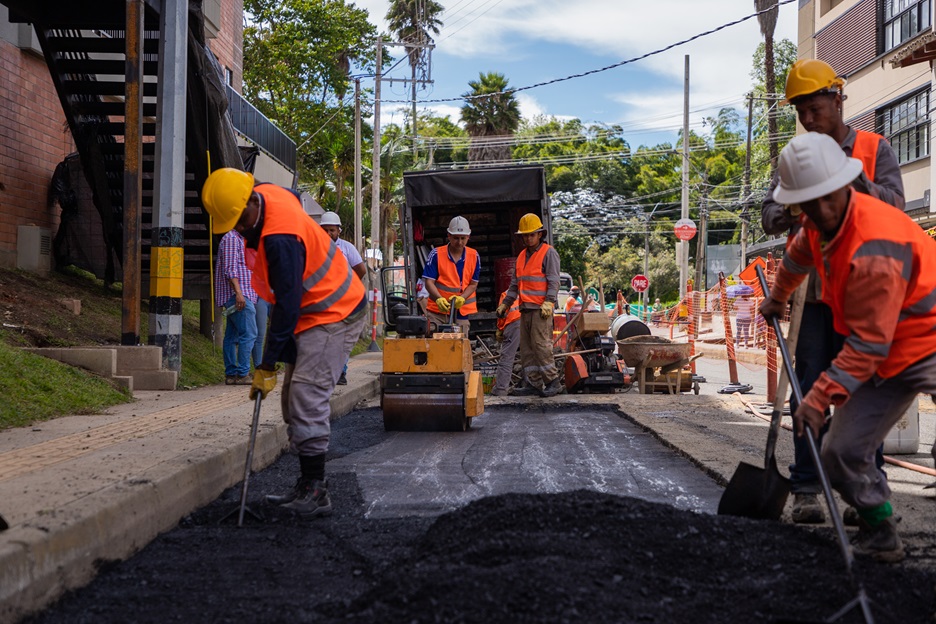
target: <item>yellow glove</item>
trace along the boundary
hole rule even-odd
[[[435,300],[435,302],[439,309],[443,313],[448,313],[450,309],[449,302],[444,297],[440,297]]]
[[[495,333],[495,338],[497,342],[502,342],[503,340],[503,330],[499,329],[497,329]]]
[[[507,305],[502,303],[496,309],[496,316],[499,318],[504,318],[508,310],[509,309]]]
[[[545,301],[541,306],[540,310],[540,314],[541,318],[546,319],[550,318],[553,314],[554,304],[549,301]]]
[[[274,389],[277,377],[275,370],[268,370],[256,369],[255,372],[249,396],[250,399],[255,399],[257,393],[259,392],[264,400],[270,391]]]
[[[452,299],[452,303],[455,309],[458,310],[464,305],[465,301],[464,297],[458,296],[454,296]]]

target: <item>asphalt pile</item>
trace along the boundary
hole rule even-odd
[[[68,594],[32,622],[104,623],[197,621],[372,622],[648,622],[741,623],[824,620],[857,596],[831,531],[683,511],[661,504],[587,491],[535,495],[513,494],[485,498],[437,518],[367,519],[353,475],[335,474],[330,477],[335,514],[329,518],[306,521],[272,508],[252,509],[262,513],[262,521],[249,515],[243,528],[224,516],[236,510],[240,490],[234,487],[214,503],[188,517],[125,563],[101,562],[101,573],[87,588]],[[865,585],[878,622],[931,622],[936,611],[933,576],[907,563],[893,566],[857,561],[854,575]],[[285,458],[251,480],[251,490],[258,493],[286,487],[294,479],[294,458]],[[857,609],[837,621],[864,622]]]

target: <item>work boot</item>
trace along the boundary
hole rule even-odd
[[[509,393],[508,390],[499,389],[495,389],[491,392],[493,396],[508,396]]]
[[[337,385],[347,385],[347,381],[346,374],[345,372],[342,372],[337,382]]]
[[[843,524],[847,526],[860,526],[860,517],[858,514],[857,509],[851,506],[847,506],[843,514]]]
[[[540,390],[531,386],[526,385],[522,385],[513,389],[510,393],[511,396],[540,396],[541,392]]]
[[[557,377],[550,382],[544,389],[541,394],[542,397],[550,397],[554,396],[558,394],[563,391],[563,386],[561,380]]]
[[[296,512],[305,519],[310,519],[315,517],[332,515],[332,507],[328,493],[326,481],[313,481],[302,479],[297,497],[292,501],[281,506],[284,509],[289,509]]]
[[[818,524],[825,522],[824,512],[820,503],[818,494],[812,493],[795,493],[792,512],[792,519],[794,523],[807,524]]]
[[[297,498],[302,490],[304,478],[300,476],[291,490],[283,494],[275,495],[273,494],[265,496],[265,503],[272,505],[283,505],[291,502]]]
[[[863,520],[859,520],[859,530],[851,540],[854,554],[858,556],[870,557],[876,561],[887,563],[896,563],[904,559],[905,555],[904,547],[896,529],[897,520],[892,515],[873,528]]]
[[[249,375],[245,375],[234,378],[233,385],[252,385],[253,380]]]

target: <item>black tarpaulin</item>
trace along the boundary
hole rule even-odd
[[[413,208],[429,206],[450,205],[457,199],[457,204],[490,203],[493,196],[500,202],[541,202],[544,198],[545,192],[544,171],[542,166],[515,166],[507,167],[462,170],[447,172],[442,176],[438,170],[404,173],[404,183],[407,205]]]

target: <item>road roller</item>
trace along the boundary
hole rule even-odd
[[[381,404],[385,431],[465,431],[470,427],[471,419],[483,412],[483,387],[480,372],[473,370],[473,355],[470,339],[454,321],[454,308],[448,324],[440,326],[430,333],[427,317],[405,315],[397,316],[395,324],[398,336],[384,338],[383,363],[380,379],[381,391]]]

